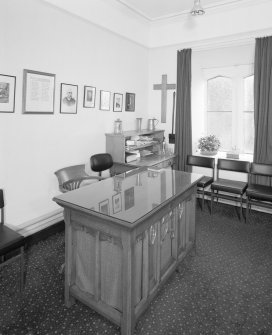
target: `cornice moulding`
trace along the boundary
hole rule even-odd
[[[235,0],[231,1],[223,0],[204,6],[205,15],[209,15],[211,13],[221,12],[227,10],[232,10],[238,8],[245,7],[253,5],[256,5],[256,0]],[[134,14],[143,18],[150,22],[151,24],[159,22],[178,18],[179,19],[185,19],[190,13],[191,9],[178,12],[171,14],[164,15],[154,18],[147,15],[143,12],[135,7],[127,4],[124,0],[116,0],[116,1],[132,11]],[[271,2],[271,0],[258,0],[258,5],[267,2]]]
[[[183,43],[151,48],[151,50],[154,50],[168,48],[170,47],[175,48],[178,50],[189,48],[196,52],[201,51],[207,51],[205,50],[224,48],[235,46],[252,45],[255,43],[255,39],[259,37],[263,37],[267,36],[272,35],[272,28],[265,30],[258,30],[236,35],[222,36],[216,38],[198,41],[187,42]]]

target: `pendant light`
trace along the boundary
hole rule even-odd
[[[194,16],[199,15],[203,15],[205,12],[203,8],[200,3],[200,0],[194,0],[194,5],[192,11],[191,9],[191,14]]]

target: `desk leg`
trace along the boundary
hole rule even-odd
[[[123,310],[121,322],[121,335],[132,335],[134,332],[135,321],[134,298],[134,285],[135,287],[134,279],[135,259],[134,255],[135,243],[135,238],[133,238],[133,235],[128,232],[122,232],[123,257],[123,288],[122,292],[123,306]]]
[[[65,228],[65,303],[66,307],[70,307],[75,303],[75,299],[70,296],[70,292],[69,291],[71,283],[72,262],[72,247],[73,249],[72,240],[72,229],[70,221],[70,217],[71,211],[67,209],[64,210]]]

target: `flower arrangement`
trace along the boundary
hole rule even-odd
[[[202,153],[204,151],[207,152],[217,152],[221,145],[221,144],[218,138],[214,135],[207,135],[209,136],[204,136],[199,139],[198,142],[198,147]]]

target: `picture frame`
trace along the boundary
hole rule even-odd
[[[124,191],[125,210],[127,210],[135,206],[134,189],[134,187],[131,187]]]
[[[17,77],[8,75],[0,74],[0,112],[3,113],[14,113],[15,109],[15,100],[16,82],[16,78]]]
[[[135,93],[126,93],[125,106],[125,111],[131,111],[131,112],[135,111]]]
[[[123,94],[118,93],[114,93],[113,106],[113,112],[122,112],[123,100]]]
[[[96,87],[90,86],[84,86],[84,94],[83,107],[86,108],[93,108],[95,107],[96,93]]]
[[[110,106],[111,92],[102,90],[100,90],[100,110],[108,111],[110,110]]]
[[[99,205],[99,212],[104,214],[109,215],[109,199],[107,199],[105,200],[100,202]]]
[[[122,209],[122,200],[121,193],[118,193],[112,196],[112,202],[113,214],[115,214],[121,211]]]
[[[78,86],[76,85],[71,84],[61,83],[60,106],[60,113],[65,114],[75,114],[77,113],[78,95]]]
[[[54,114],[55,92],[55,84],[56,76],[55,74],[37,71],[32,70],[24,69],[23,74],[23,100],[22,109],[24,114]]]

